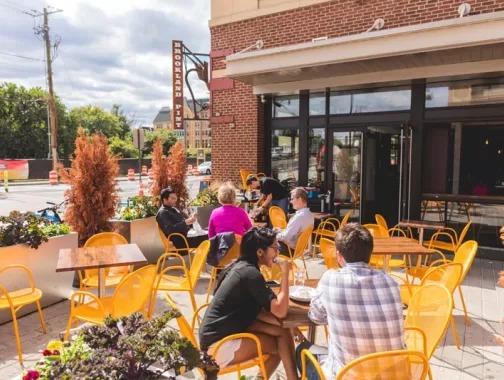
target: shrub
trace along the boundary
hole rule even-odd
[[[159,200],[159,197],[154,197],[144,196],[142,197],[134,197],[130,199],[131,204],[121,211],[118,219],[128,221],[142,219],[151,217],[156,216],[157,212],[157,204]]]
[[[112,227],[109,221],[115,214],[115,208],[119,198],[115,185],[115,180],[119,172],[117,158],[110,153],[106,137],[99,132],[90,137],[86,135],[84,130],[80,127],[75,144],[74,158],[69,172],[60,165],[59,173],[65,183],[69,184],[70,188],[64,192],[69,204],[65,214],[65,220],[79,235],[79,242],[82,246],[88,238],[98,233],[111,231]]]
[[[44,227],[42,231],[43,235],[47,237],[48,238],[53,237],[70,234],[71,233],[71,229],[70,228],[67,224],[63,223],[61,224],[51,223]]]
[[[159,196],[161,192],[164,188],[168,187],[170,170],[169,167],[169,162],[163,155],[163,150],[162,141],[159,139],[155,141],[151,159],[153,183],[152,187],[151,192],[153,196]]]
[[[211,188],[207,188],[202,191],[190,202],[189,206],[199,207],[204,206],[219,205],[218,199],[217,196],[217,191],[216,191]]]
[[[18,211],[13,211],[7,216],[0,216],[0,247],[4,247],[19,244],[28,244],[30,248],[37,249],[43,242],[47,242],[48,238],[44,234],[42,228],[44,224],[44,220],[35,216],[35,214],[31,212],[21,213]]]

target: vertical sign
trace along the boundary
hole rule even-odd
[[[172,41],[172,53],[173,71],[172,75],[173,81],[173,128],[176,130],[184,130],[184,107],[183,84],[183,45],[182,41]]]

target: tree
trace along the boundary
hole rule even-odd
[[[138,158],[139,153],[137,149],[133,146],[132,136],[131,132],[123,139],[117,136],[111,137],[109,140],[109,146],[111,154],[119,156],[122,158]]]
[[[131,131],[136,122],[134,119],[127,116],[122,109],[122,106],[118,104],[114,104],[111,109],[110,113],[115,116],[118,117],[120,123],[121,129],[121,134],[120,132],[119,136],[121,139],[125,140],[130,133],[131,135]]]
[[[109,221],[115,214],[116,205],[120,199],[117,192],[115,180],[119,172],[119,168],[116,157],[111,154],[109,148],[106,137],[100,133],[96,133],[89,137],[83,128],[79,128],[75,146],[74,159],[68,172],[60,163],[59,173],[64,182],[70,185],[69,189],[65,191],[65,196],[68,200],[68,207],[65,214],[65,220],[79,235],[79,242],[82,246],[89,238],[97,233],[111,231],[112,227]]]
[[[100,132],[108,138],[116,136],[121,136],[122,131],[121,124],[119,117],[111,114],[99,107],[94,107],[90,105],[83,107],[75,108],[71,110],[68,116],[68,123],[72,124],[72,127],[76,129],[82,127],[89,136],[97,132]]]
[[[48,96],[47,92],[39,88],[26,89],[25,87],[16,85],[11,83],[0,84],[0,157],[16,159],[19,158],[48,158],[49,148],[47,120],[47,104],[45,101]],[[65,130],[66,126],[65,119],[65,107],[56,96],[54,100],[60,124],[60,130]]]
[[[187,207],[187,202],[189,201],[189,197],[186,182],[186,176],[187,172],[186,165],[187,161],[184,148],[184,143],[180,140],[171,148],[169,157],[168,158],[169,172],[170,174],[168,184],[178,196],[177,208],[184,211]]]
[[[162,190],[163,189],[169,187],[169,178],[170,172],[168,159],[163,155],[163,145],[161,139],[156,139],[154,144],[151,161],[153,182],[151,192],[154,197],[159,196]]]
[[[145,146],[143,152],[144,155],[152,154],[155,141],[159,139],[161,140],[163,147],[163,154],[167,157],[172,146],[176,144],[178,140],[175,134],[172,130],[166,129],[158,129],[152,132],[147,132],[145,138]]]

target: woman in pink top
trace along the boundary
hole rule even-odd
[[[236,188],[230,183],[226,183],[221,186],[218,191],[218,197],[219,203],[223,206],[214,210],[210,216],[208,232],[208,237],[211,238],[220,233],[232,232],[239,235],[243,236],[245,232],[252,228],[252,224],[250,218],[243,209],[236,206]]]

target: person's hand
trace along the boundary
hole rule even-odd
[[[295,342],[299,344],[305,341],[306,339],[302,332],[301,332],[299,328],[291,328],[291,332],[293,336]]]
[[[504,245],[504,228],[503,226],[500,230],[500,239],[502,244]]]
[[[187,225],[191,225],[192,224],[197,220],[196,217],[197,216],[192,216],[194,217],[191,217],[185,220],[185,222]]]
[[[282,273],[289,273],[292,268],[292,264],[290,261],[286,260],[281,260],[279,264],[278,264]]]
[[[273,230],[273,232],[277,233],[283,230],[277,227],[274,227]]]

